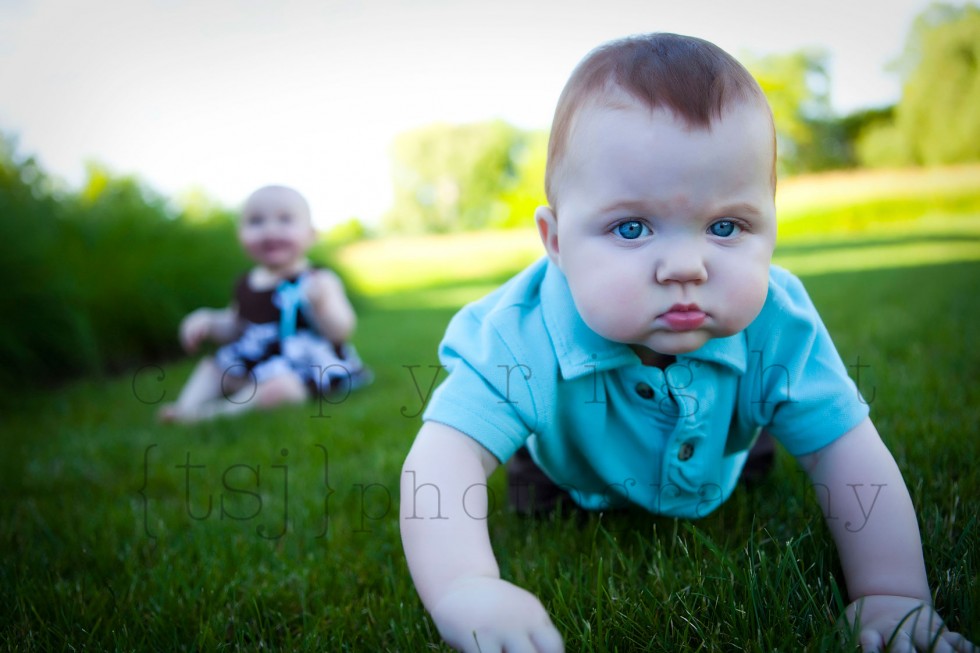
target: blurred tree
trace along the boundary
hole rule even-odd
[[[935,2],[916,18],[910,31],[905,48],[895,67],[904,80],[902,98],[895,108],[893,120],[886,119],[870,125],[858,136],[857,149],[859,160],[866,165],[879,166],[921,164],[927,165],[946,164],[980,160],[980,65],[980,8],[971,4],[960,7]]]
[[[360,219],[356,217],[351,217],[347,220],[331,227],[325,234],[323,240],[332,247],[338,247],[366,239],[372,235],[370,230]]]
[[[515,157],[524,145],[524,134],[516,128],[500,120],[461,125],[439,123],[406,132],[396,137],[393,150],[394,207],[385,218],[386,226],[402,232],[445,232],[479,228],[502,222],[506,217],[507,207],[500,199],[501,194],[516,183]]]
[[[537,207],[548,204],[544,189],[544,183],[549,133],[544,130],[526,132],[520,146],[514,150],[513,159],[515,174],[514,183],[500,195],[500,200],[507,208],[502,220],[492,226],[504,228],[529,227],[533,225],[533,216]]]
[[[847,166],[852,159],[845,126],[833,114],[830,103],[827,55],[826,51],[805,49],[787,54],[772,54],[761,57],[744,56],[747,66],[760,84],[773,110],[778,144],[778,173],[789,174]]]
[[[548,135],[546,131],[522,131],[499,120],[465,125],[435,124],[404,133],[396,138],[393,149],[394,206],[384,218],[385,227],[400,232],[443,232],[484,228],[505,228],[530,225],[535,207],[547,203],[543,190]],[[890,125],[895,112],[891,107],[862,110],[841,118],[835,115],[831,106],[827,52],[819,49],[804,49],[794,52],[761,56],[743,55],[743,59],[760,84],[773,109],[778,145],[778,173],[783,175],[853,166],[856,162],[855,142],[859,135],[874,147],[904,151],[904,140],[876,135],[883,125]],[[947,6],[936,15],[947,21],[951,10]],[[930,26],[938,20],[934,17],[916,24]],[[920,60],[921,53],[905,57],[911,62]],[[930,29],[920,26],[917,33],[928,34]],[[962,41],[973,32],[963,29]],[[930,43],[932,37],[920,39]]]
[[[236,222],[235,212],[228,209],[210,195],[204,188],[197,186],[188,189],[176,195],[170,203],[179,213],[180,219],[192,224],[204,224],[216,222]]]

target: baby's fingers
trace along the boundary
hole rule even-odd
[[[549,622],[546,626],[534,631],[529,635],[537,653],[564,653],[564,647],[562,638],[557,629]]]
[[[942,640],[936,649],[937,653],[945,653],[946,651],[958,653],[980,653],[980,649],[961,634],[947,631],[943,635]]]
[[[480,653],[564,653],[563,641],[557,630],[550,623],[528,633],[520,631],[501,634],[473,632],[473,648]],[[471,647],[465,647],[464,650],[469,651]]]
[[[932,633],[927,640],[922,637],[923,633],[919,633],[919,637],[916,638],[917,650],[927,651],[930,653],[978,653],[977,648],[961,634],[949,631],[944,625],[940,630]]]
[[[884,647],[885,643],[883,638],[877,630],[869,629],[863,629],[859,635],[859,643],[862,653],[876,653],[880,651],[884,651]]]
[[[961,634],[945,631],[938,637],[934,636],[929,643],[920,643],[918,649],[911,635],[905,631],[893,633],[888,639],[875,629],[865,629],[860,633],[859,640],[860,648],[863,653],[905,653],[919,650],[931,653],[980,653],[979,649]]]
[[[502,647],[502,653],[538,653],[534,645],[528,636],[523,634],[503,638]],[[481,651],[483,651],[481,646]]]
[[[201,330],[195,322],[191,321],[185,321],[181,326],[179,330],[179,338],[185,350],[191,353],[196,349],[201,339],[200,334]]]
[[[905,631],[896,632],[886,639],[879,631],[872,629],[867,629],[861,632],[860,641],[862,653],[876,653],[880,652],[895,653],[915,653],[916,649],[915,645],[910,634]]]

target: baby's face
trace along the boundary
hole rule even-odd
[[[557,216],[549,208],[538,211],[537,220],[547,251],[566,276],[577,309],[589,327],[606,338],[663,354],[680,354],[696,350],[712,338],[730,336],[745,328],[760,312],[767,295],[769,267],[775,244],[776,225],[772,183],[772,128],[765,110],[748,101],[730,109],[707,130],[691,130],[664,110],[653,111],[628,99],[621,108],[588,107],[578,117],[556,182]]]
[[[271,187],[259,190],[250,197],[244,206],[238,230],[239,240],[246,253],[257,263],[273,271],[287,270],[303,260],[307,251],[314,241],[315,237],[305,202],[296,192],[286,188]]]

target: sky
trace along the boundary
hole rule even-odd
[[[547,128],[563,83],[579,59],[600,42],[637,32],[670,31],[708,39],[735,55],[788,52],[805,47],[821,47],[830,54],[831,104],[840,113],[897,101],[900,81],[886,66],[901,53],[912,19],[929,4],[926,0],[670,0],[538,0],[316,0],[0,0],[0,131],[16,138],[20,156],[34,156],[44,170],[77,187],[84,181],[86,162],[97,162],[118,175],[135,175],[162,194],[178,199],[195,190],[228,207],[236,208],[253,189],[272,182],[292,185],[309,198],[316,223],[325,228],[353,217],[374,224],[391,203],[389,148],[395,134],[434,122],[467,122],[501,118],[523,128]]]

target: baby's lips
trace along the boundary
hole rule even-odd
[[[706,313],[697,308],[695,304],[685,305],[678,305],[671,306],[671,309],[660,316],[663,321],[672,329],[676,331],[685,331],[697,329],[702,326],[706,318]]]

